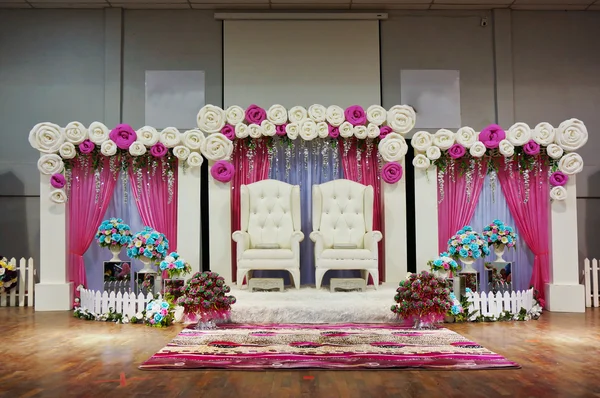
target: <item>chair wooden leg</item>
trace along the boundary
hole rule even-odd
[[[247,274],[248,274],[248,270],[246,269],[238,269],[237,272],[237,276],[236,283],[240,288],[243,284],[243,281]],[[248,282],[247,280],[246,282]]]
[[[378,270],[371,270],[370,273],[373,279],[375,291],[376,290],[378,289],[379,281],[379,274]]]
[[[327,271],[327,269],[317,268],[315,272],[315,278],[316,288],[319,289],[321,288],[322,279],[324,275]]]
[[[298,270],[288,270],[290,274],[295,288],[298,289],[300,288],[300,271]]]

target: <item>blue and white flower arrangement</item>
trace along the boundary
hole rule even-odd
[[[152,261],[158,261],[162,259],[167,255],[169,247],[169,243],[165,235],[151,228],[146,226],[143,230],[135,234],[128,246],[127,255],[133,259],[137,259],[141,257],[145,257]]]
[[[458,263],[454,260],[448,252],[442,252],[438,258],[434,260],[429,262],[430,268],[434,271],[448,272],[453,271],[451,272],[457,271],[459,267]]]
[[[454,258],[459,258],[462,260],[476,260],[482,257],[491,254],[487,243],[483,237],[469,226],[465,226],[449,239],[448,244],[448,253]]]
[[[95,239],[100,247],[107,248],[112,248],[116,247],[120,250],[121,247],[128,246],[132,240],[132,234],[129,225],[125,224],[121,218],[111,218],[102,222],[99,227],[95,236]]]
[[[173,323],[174,319],[174,307],[165,300],[161,298],[157,298],[149,302],[146,307],[144,316],[145,322],[148,325],[156,327],[164,327],[169,326]]]
[[[512,248],[516,246],[517,239],[517,235],[513,228],[504,224],[501,220],[496,219],[489,225],[484,228],[482,234],[486,240],[489,245],[506,247],[507,248]]]
[[[172,278],[187,274],[191,272],[191,267],[184,259],[180,257],[178,253],[173,252],[164,258],[164,259],[159,265],[160,271],[167,271],[169,278]]]

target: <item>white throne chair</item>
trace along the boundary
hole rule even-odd
[[[313,203],[313,231],[310,235],[310,239],[315,243],[315,255],[316,287],[320,288],[323,276],[328,270],[361,270],[362,277],[367,281],[370,273],[373,279],[376,290],[379,282],[378,265],[378,242],[382,240],[381,231],[372,231],[373,219],[373,207],[374,195],[373,188],[349,180],[341,179],[314,186],[312,191]]]
[[[300,250],[299,243],[305,238],[301,230],[300,188],[277,180],[265,180],[254,183],[241,186],[241,230],[233,233],[232,238],[237,244],[237,282],[241,287],[244,277],[250,277],[253,270],[285,270],[290,273],[295,287],[300,288]]]

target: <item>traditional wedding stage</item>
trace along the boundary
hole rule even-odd
[[[370,285],[365,292],[354,291],[350,292],[330,292],[327,286],[317,290],[313,287],[303,287],[298,290],[289,287],[283,292],[251,292],[246,288],[241,289],[233,284],[231,294],[237,298],[236,304],[232,306],[231,321],[237,323],[378,323],[395,322],[396,316],[389,310],[394,303],[395,293],[397,286],[393,284],[383,284],[376,290]]]

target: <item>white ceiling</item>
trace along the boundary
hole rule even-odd
[[[408,10],[449,9],[484,9],[507,8],[518,10],[551,10],[600,11],[600,0],[0,0],[0,8],[107,8],[111,7],[133,9],[204,9],[229,10],[359,10],[382,11],[400,9]]]

